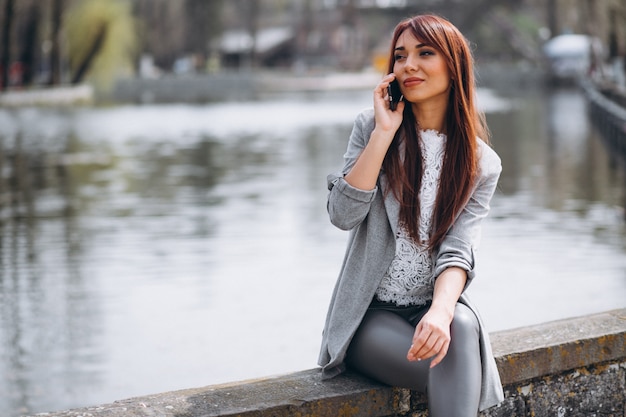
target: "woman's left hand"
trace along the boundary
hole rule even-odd
[[[432,368],[441,362],[446,355],[449,347],[451,338],[450,333],[450,329],[451,319],[450,314],[443,310],[440,310],[432,306],[420,321],[416,327],[411,346],[406,357],[410,361],[414,361],[425,360],[434,357],[431,362],[430,367]]]

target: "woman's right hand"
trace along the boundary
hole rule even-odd
[[[375,126],[365,147],[352,168],[344,177],[345,181],[353,187],[363,190],[372,190],[376,187],[377,181],[385,156],[402,121],[405,104],[402,100],[399,102],[395,111],[390,110],[387,91],[388,84],[395,79],[394,74],[389,74],[383,78],[374,91],[374,100]]]
[[[395,75],[392,73],[385,76],[377,86],[374,91],[374,105],[376,129],[382,132],[389,132],[393,134],[397,131],[401,124],[403,119],[403,112],[405,105],[404,99],[399,101],[395,110],[391,110],[389,102],[388,91],[388,87],[395,78]]]

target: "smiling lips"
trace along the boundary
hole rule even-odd
[[[410,87],[419,85],[424,82],[424,79],[423,79],[416,77],[410,77],[403,81],[403,85],[406,87]]]

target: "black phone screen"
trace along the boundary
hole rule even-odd
[[[400,90],[399,84],[396,79],[389,84],[388,89],[388,93],[390,108],[391,110],[395,110],[397,108],[397,104],[400,100],[402,96],[402,94]]]

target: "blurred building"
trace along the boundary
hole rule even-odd
[[[355,71],[372,66],[381,70],[385,67],[391,33],[398,20],[420,13],[434,12],[448,18],[468,37],[480,59],[495,61],[524,61],[539,65],[542,44],[552,37],[564,34],[582,34],[598,39],[609,63],[617,68],[626,56],[626,1],[620,0],[256,0],[88,0],[111,10],[115,4],[125,4],[124,20],[129,22],[126,38],[134,38],[131,46],[119,42],[103,40],[109,51],[115,48],[121,49],[134,64],[135,73],[155,77],[166,73],[184,74],[255,68],[286,69],[298,71],[338,70]],[[3,85],[18,86],[47,83],[58,84],[70,79],[69,54],[78,39],[69,39],[67,27],[72,10],[88,1],[86,0],[0,0],[0,21],[3,29],[0,34],[0,70]],[[106,37],[118,36],[119,30],[111,30]],[[123,19],[117,17],[109,20],[115,24]],[[92,47],[95,62],[98,48]],[[103,67],[92,64],[91,69]]]
[[[626,57],[626,2],[620,0],[534,0],[538,8],[543,3],[548,30],[547,40],[544,49],[552,75],[558,78],[569,78],[587,75],[603,79],[611,79],[622,83],[624,76],[624,61]]]
[[[218,47],[222,60],[223,67],[246,67],[251,65],[250,58],[254,55],[258,65],[266,67],[280,67],[288,66],[293,62],[296,37],[292,27],[272,27],[259,29],[254,38],[248,31],[242,30],[228,30],[223,33]]]

